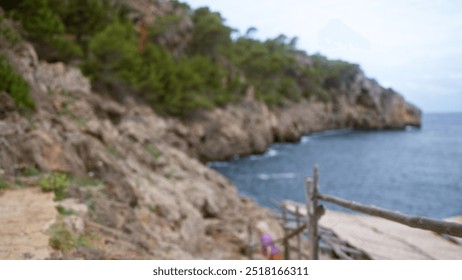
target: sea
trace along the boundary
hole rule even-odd
[[[314,165],[319,165],[319,188],[322,193],[411,215],[425,216],[439,219],[457,216],[462,216],[462,113],[423,114],[422,127],[418,129],[410,127],[403,130],[381,131],[371,131],[335,130],[307,135],[302,137],[299,143],[275,143],[264,154],[247,156],[219,162],[210,162],[209,166],[225,176],[236,185],[242,195],[250,197],[262,205],[274,209],[281,200],[288,199],[305,203],[305,192],[304,181],[307,176],[312,176]],[[350,212],[340,207],[323,202],[327,209]]]

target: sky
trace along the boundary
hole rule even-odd
[[[372,1],[358,0],[234,0],[230,1],[220,0],[184,0],[193,8],[208,6],[214,11],[220,12],[227,25],[237,29],[242,35],[251,27],[256,27],[255,37],[261,39],[273,38],[281,34],[291,37],[298,37],[298,48],[305,50],[310,54],[320,53],[332,59],[340,59],[359,64],[367,76],[375,79],[385,87],[390,87],[400,93],[409,101],[420,107],[425,112],[462,112],[462,1],[440,0],[376,0]]]

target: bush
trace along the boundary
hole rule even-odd
[[[41,57],[50,60],[62,60],[66,61],[73,58],[82,56],[82,52],[79,46],[65,38],[65,26],[58,14],[53,11],[48,0],[22,0],[13,12],[14,18],[20,21],[23,27],[27,32],[27,37],[37,45],[37,51]]]
[[[99,80],[103,82],[110,82],[120,78],[132,82],[134,76],[136,77],[137,73],[130,73],[137,65],[141,63],[139,53],[136,47],[137,40],[133,25],[127,21],[117,21],[105,27],[101,32],[96,34],[89,42],[88,48],[89,52],[88,57],[82,67],[84,73],[94,80]]]
[[[5,190],[9,188],[10,186],[7,181],[2,178],[0,178],[0,190]]]
[[[117,9],[111,6],[110,0],[69,0],[65,1],[59,0],[49,0],[50,4],[50,8],[61,20],[65,29],[65,32],[74,35],[76,41],[81,47],[85,48],[92,36],[102,30],[106,26],[115,20]]]
[[[20,42],[22,41],[22,39],[19,33],[5,23],[5,17],[2,15],[0,15],[0,43],[1,45],[4,41],[6,43],[8,47],[10,47],[14,46]]]
[[[32,177],[40,175],[41,173],[38,169],[32,166],[29,166],[21,170],[21,174],[26,177]]]
[[[50,229],[51,233],[50,240],[49,238],[49,243],[52,248],[56,250],[59,250],[65,252],[70,250],[76,247],[76,244],[73,236],[71,232],[67,230],[64,226],[60,225],[55,225]]]
[[[234,30],[224,24],[224,20],[219,13],[210,11],[206,6],[195,10],[192,15],[192,18],[194,25],[192,33],[192,37],[189,43],[189,54],[194,55],[203,55],[211,57],[215,59],[226,55],[231,48],[232,44],[231,35]]]
[[[65,198],[67,194],[67,190],[69,185],[69,180],[67,175],[62,173],[56,173],[56,172],[47,175],[41,179],[38,183],[42,190],[46,192],[54,192],[55,196],[55,200],[57,201],[61,200]]]
[[[18,108],[22,111],[27,111],[35,109],[35,102],[32,98],[29,93],[29,87],[27,83],[11,66],[8,61],[6,57],[0,53],[0,91],[5,91],[11,96],[15,103]]]

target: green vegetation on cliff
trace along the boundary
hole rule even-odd
[[[199,108],[211,108],[238,101],[248,92],[254,92],[255,97],[272,105],[281,105],[287,100],[297,100],[308,97],[328,102],[336,88],[340,88],[343,80],[349,78],[359,70],[357,66],[340,61],[332,62],[320,56],[310,56],[296,48],[297,38],[288,38],[283,35],[263,41],[252,38],[250,32],[239,37],[235,30],[226,25],[221,15],[206,8],[192,9],[186,4],[176,1],[172,1],[173,11],[151,22],[140,21],[142,11],[136,11],[122,1],[98,0],[32,0],[8,1],[2,0],[0,4],[10,16],[21,23],[26,38],[33,42],[41,58],[51,61],[71,61],[81,66],[84,73],[91,78],[94,86],[100,91],[105,91],[113,94],[130,93],[147,102],[159,112],[177,115],[182,115]],[[186,28],[188,36],[176,41],[170,39],[185,30],[184,18],[193,23],[190,29]],[[179,40],[185,46],[178,52]]]
[[[29,88],[27,83],[12,67],[4,55],[0,53],[0,92],[4,91],[9,94],[14,101],[17,107],[21,110],[31,110],[35,108],[35,103],[29,94]]]

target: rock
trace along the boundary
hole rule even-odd
[[[26,162],[33,162],[42,170],[47,171],[51,171],[68,172],[69,168],[65,161],[62,146],[63,145],[49,134],[44,131],[40,130],[35,130],[28,134],[21,148],[23,149],[23,160]]]
[[[90,82],[81,72],[78,68],[71,67],[59,62],[51,64],[45,62],[41,62],[38,66],[35,75],[35,80],[45,92],[79,92],[83,94],[89,94],[91,91],[91,86]]]
[[[6,93],[4,92],[0,92],[0,119],[2,119],[6,117],[8,113],[15,111],[16,107],[14,102],[12,98]],[[0,128],[0,132],[1,134],[1,130]]]
[[[51,64],[44,62],[39,62],[39,60],[36,52],[32,45],[28,43],[21,43],[12,50],[5,49],[5,53],[14,67],[24,78],[30,85],[33,92],[38,92],[42,94],[47,94],[51,92],[57,93],[62,91],[69,92],[79,92],[85,94],[91,93],[91,86],[90,82],[81,72],[78,68],[68,66],[60,62]]]

